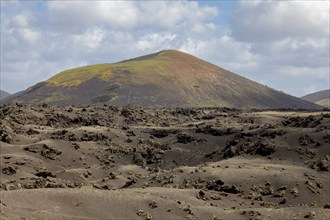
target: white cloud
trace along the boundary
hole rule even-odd
[[[289,37],[329,37],[329,1],[268,1],[240,1],[236,10],[232,16],[233,34],[238,40],[251,42],[270,41],[277,40]]]
[[[110,25],[114,27],[125,28],[130,28],[135,26],[137,22],[138,18],[138,10],[135,3],[132,1],[48,1],[48,8],[54,16],[60,16],[60,19],[53,20],[56,23],[61,23],[66,21],[64,20],[68,20],[72,23],[69,25],[88,25],[95,22],[99,22]]]
[[[202,21],[207,20],[211,17],[218,16],[218,8],[205,6],[203,7],[199,6],[197,2],[179,1],[145,1],[141,2],[137,1],[54,1],[48,2],[48,7],[53,18],[52,23],[60,29],[62,23],[66,26],[61,28],[65,31],[77,31],[77,28],[84,26],[88,26],[96,22],[113,28],[124,29],[131,29],[140,27],[142,25],[146,25],[157,26],[166,29],[171,29],[176,27],[182,23],[188,22],[190,24],[196,21]]]
[[[77,35],[73,37],[74,42],[77,48],[78,47],[84,47],[90,50],[92,50],[97,49],[104,38],[106,34],[105,31],[100,28],[96,27],[89,28],[86,32],[81,35]]]
[[[19,27],[22,27],[23,28],[28,26],[28,16],[24,14],[21,14],[14,16],[12,20],[13,24]]]
[[[259,68],[267,73],[267,79],[265,84],[272,85],[277,85],[276,88],[284,91],[290,94],[295,95],[299,97],[304,95],[310,92],[313,92],[330,88],[330,84],[329,67],[320,67],[314,68],[304,67],[282,66],[263,66]]]
[[[329,69],[326,67],[309,68],[307,67],[294,67],[290,66],[288,67],[279,67],[279,71],[278,76],[283,77],[291,78],[291,80],[294,80],[300,77],[303,78],[309,78],[311,75],[315,81],[315,79],[322,80],[328,78],[329,80]],[[325,83],[329,83],[329,81],[325,81]]]
[[[232,25],[232,36],[235,40],[250,45],[249,52],[258,57],[256,68],[252,71],[247,69],[247,76],[265,82],[271,86],[299,96],[305,92],[305,87],[311,87],[310,84],[314,84],[314,88],[321,90],[329,87],[329,19],[329,1],[240,1],[237,6],[231,19]]]
[[[175,34],[167,33],[161,34],[155,33],[151,33],[153,34],[147,34],[141,37],[137,42],[136,47],[139,50],[143,50],[141,51],[148,50],[158,48],[162,46],[163,45],[170,45],[172,41],[176,38],[176,36]]]
[[[252,44],[251,51],[256,54],[259,54],[262,58],[260,61],[260,65],[271,65],[299,67],[310,67],[308,68],[329,67],[329,40],[324,38],[322,39],[316,39],[310,38],[306,39],[294,38],[287,38],[282,40],[281,40],[270,43],[261,42]]]
[[[29,43],[33,44],[38,42],[40,38],[41,37],[39,32],[38,31],[27,28],[25,29],[21,29],[20,32],[24,40]]]
[[[203,7],[199,6],[197,2],[179,1],[155,1],[146,3],[144,2],[139,5],[141,12],[144,16],[141,20],[141,22],[151,25],[158,25],[164,28],[171,29],[176,27],[180,27],[184,24],[194,24],[198,21],[206,21],[215,17],[219,14],[218,9],[214,7],[209,7],[207,6]]]

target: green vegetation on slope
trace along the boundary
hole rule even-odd
[[[47,80],[46,83],[47,81],[50,85],[57,86],[77,86],[84,82],[89,80],[94,77],[98,77],[102,79],[105,78],[109,78],[112,74],[112,72],[110,68],[110,64],[97,64],[99,65],[94,65],[90,66],[82,67],[77,68],[64,71]]]
[[[131,78],[133,84],[144,84],[153,83],[160,84],[164,82],[163,77],[172,80],[179,76],[175,76],[176,69],[182,71],[182,67],[181,64],[183,63],[180,59],[193,58],[191,56],[181,52],[163,51],[152,55],[139,57],[139,58],[128,60],[122,62],[110,64],[99,64],[72,69],[61,72],[46,81],[49,85],[66,87],[69,86],[77,86],[95,77],[97,77],[105,81],[109,81],[116,76],[123,76],[123,73],[134,73],[134,78]],[[127,82],[128,79],[121,77],[122,82]],[[195,84],[198,82],[192,78],[188,80],[194,80]],[[195,62],[188,62],[189,66]]]

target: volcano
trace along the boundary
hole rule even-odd
[[[328,90],[324,90],[316,92],[306,95],[300,98],[302,99],[322,106],[328,108],[330,108],[330,89],[326,89]]]
[[[137,105],[147,107],[225,107],[245,109],[256,108],[303,108],[314,109],[320,106],[273,89],[238,75],[186,53],[173,50],[166,50],[112,64],[101,64],[81,67],[64,71],[11,97],[8,101],[27,104],[45,103],[59,105],[101,104],[122,105]]]
[[[7,91],[0,90],[0,100],[5,98],[11,95],[10,93],[6,92]]]

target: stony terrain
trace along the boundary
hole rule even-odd
[[[286,219],[330,219],[330,181],[329,177],[330,153],[330,111],[321,111],[263,110],[255,111],[243,111],[225,108],[158,108],[152,109],[131,106],[119,107],[105,105],[99,106],[73,106],[61,107],[42,105],[29,106],[17,105],[0,105],[0,173],[0,216],[4,219],[96,219]]]

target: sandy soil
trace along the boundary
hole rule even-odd
[[[125,107],[99,106],[71,107],[8,105],[1,105],[0,110],[1,123],[0,128],[0,216],[4,219],[180,219],[330,219],[330,112],[290,111],[241,111],[224,108],[172,109],[151,109],[129,106]]]

